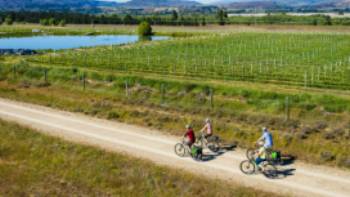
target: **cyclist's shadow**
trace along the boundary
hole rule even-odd
[[[226,152],[222,152],[220,151],[216,153],[203,153],[202,157],[202,161],[205,162],[206,162],[216,159],[216,157],[217,157],[225,153]]]
[[[277,171],[277,175],[274,177],[270,177],[273,179],[281,179],[285,178],[289,176],[293,176],[295,171],[297,170],[294,168],[290,168],[288,169],[278,169]]]
[[[209,152],[203,153],[202,157],[202,161],[206,162],[209,161],[213,160],[222,155],[230,151],[234,151],[232,150],[236,147],[230,146],[230,148],[222,148],[217,152]]]

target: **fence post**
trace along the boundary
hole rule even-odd
[[[17,73],[16,69],[16,65],[13,65],[13,69],[12,67],[13,73],[13,79],[17,78],[16,77],[16,71]]]
[[[85,92],[86,88],[86,74],[84,71],[83,76],[83,89]]]
[[[163,83],[162,83],[160,88],[161,88],[160,92],[161,90],[161,104],[164,104],[165,96],[165,88]]]
[[[47,68],[45,68],[44,71],[44,78],[46,84],[48,81],[47,72],[48,74]]]
[[[129,92],[128,81],[125,81],[125,93],[126,97],[129,97]]]
[[[287,96],[285,100],[285,121],[289,121],[290,117],[290,113],[289,102],[289,97]]]
[[[305,72],[304,75],[304,86],[306,89],[307,85],[307,72]]]
[[[209,96],[210,101],[209,99],[210,103],[210,107],[213,108],[214,107],[214,103],[213,98],[214,97],[213,94],[213,90],[214,89],[210,88],[209,93],[210,98]]]

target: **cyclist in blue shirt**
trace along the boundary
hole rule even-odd
[[[262,129],[263,133],[262,136],[259,138],[258,143],[261,142],[263,142],[263,146],[259,149],[258,153],[258,157],[256,159],[256,163],[259,167],[259,164],[266,160],[266,156],[270,153],[273,146],[273,139],[272,135],[269,130],[265,127]]]

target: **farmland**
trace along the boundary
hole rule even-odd
[[[215,132],[227,141],[238,141],[240,146],[247,147],[260,135],[259,128],[265,125],[272,129],[276,137],[276,146],[283,151],[293,154],[304,161],[346,167],[350,166],[349,144],[350,132],[349,59],[350,43],[349,34],[343,33],[288,32],[283,29],[279,32],[255,31],[242,32],[233,30],[226,31],[222,34],[218,31],[204,31],[197,36],[175,38],[169,41],[143,42],[131,45],[111,46],[60,51],[46,51],[36,56],[20,57],[8,56],[2,58],[2,66],[0,72],[0,96],[40,104],[108,119],[155,128],[176,135],[181,135],[185,123],[192,122],[197,129],[202,125],[202,120],[209,116],[214,120]],[[165,31],[169,35],[173,32],[192,32],[192,29],[180,27]]]
[[[233,35],[215,36],[205,36],[201,38],[191,38],[158,43],[154,45],[146,45],[142,44],[128,47],[108,47],[86,50],[80,52],[70,51],[35,57],[31,60],[43,64],[47,63],[57,65],[94,68],[122,72],[136,72],[157,73],[167,75],[190,76],[212,79],[238,80],[284,84],[349,89],[350,41],[348,35],[289,34],[242,33]]]

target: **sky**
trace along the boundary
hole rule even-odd
[[[221,2],[228,1],[229,2],[234,1],[236,0],[195,0],[193,1],[197,1],[201,3],[209,3],[221,1]],[[109,1],[122,2],[126,2],[131,0],[103,0],[105,1]],[[243,1],[247,1],[245,0],[240,0]]]

